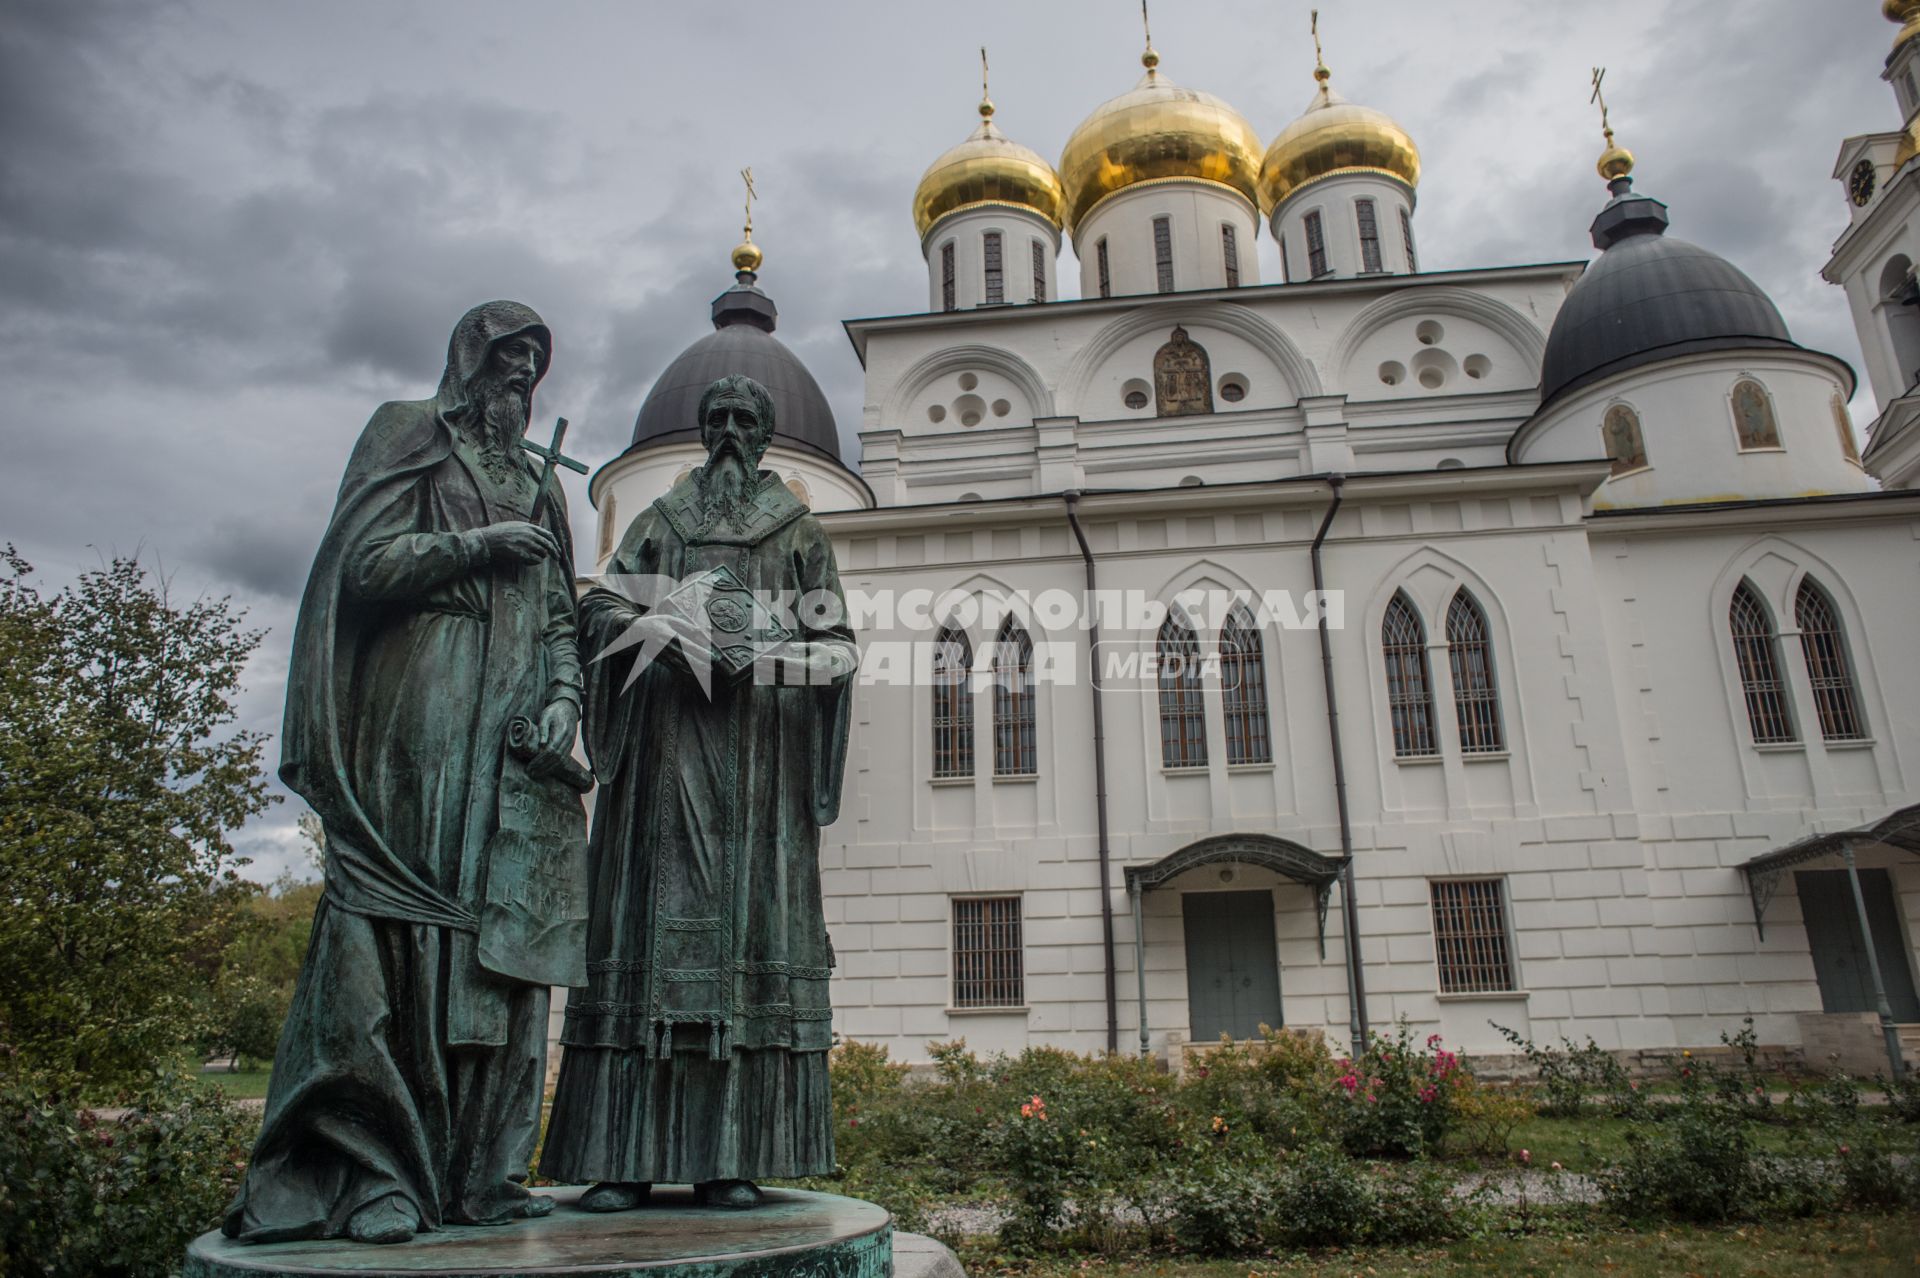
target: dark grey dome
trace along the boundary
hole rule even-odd
[[[1772,300],[1745,274],[1716,253],[1664,235],[1669,220],[1663,203],[1632,192],[1627,178],[1615,182],[1616,197],[1593,223],[1594,244],[1603,251],[1572,288],[1554,323],[1546,345],[1542,373],[1542,407],[1561,394],[1623,371],[1694,352],[1762,347],[1797,348]]]
[[[775,438],[780,443],[819,455],[844,468],[835,418],[819,385],[798,357],[773,334],[777,311],[771,299],[753,284],[753,274],[741,271],[738,284],[716,298],[712,306],[715,331],[694,342],[659,375],[638,412],[631,446],[683,438],[698,439],[698,400],[712,382],[725,375],[740,373],[765,386],[775,404]]]

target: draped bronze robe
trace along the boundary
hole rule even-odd
[[[560,1181],[681,1182],[823,1175],[835,1165],[826,1061],[832,1038],[828,985],[832,956],[823,916],[818,861],[819,829],[836,818],[847,742],[851,678],[823,686],[764,686],[715,678],[710,698],[685,670],[654,660],[624,692],[635,649],[589,664],[585,724],[589,754],[600,783],[591,837],[592,897],[587,988],[571,992],[563,1035],[564,1055],[540,1171]],[[809,628],[804,609],[794,615],[801,640],[854,647],[830,543],[823,528],[773,475],[759,474],[750,517],[736,531],[701,533],[697,481],[690,476],[634,520],[608,573],[686,579],[724,564],[750,589],[799,594],[823,590],[841,605],[838,624]],[[641,608],[613,590],[595,589],[581,603],[583,651],[591,657],[621,635]]]
[[[243,1186],[224,1223],[229,1235],[257,1242],[340,1235],[355,1210],[396,1193],[430,1230],[444,1222],[490,1222],[515,1215],[535,1143],[544,1074],[549,990],[504,979],[479,967],[475,951],[508,717],[538,714],[550,700],[581,696],[570,567],[550,560],[522,568],[487,565],[477,534],[487,524],[527,517],[534,486],[527,460],[496,481],[432,400],[384,404],[360,436],[301,605],[290,672],[281,775],[321,816],[327,839],[327,883],[274,1067],[264,1121]],[[569,548],[564,502],[556,489],[541,522]],[[469,339],[484,354],[486,331]]]

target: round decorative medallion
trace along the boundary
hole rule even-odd
[[[739,601],[731,598],[721,598],[713,601],[708,610],[709,617],[716,628],[724,633],[737,633],[745,630],[750,620],[750,610]]]

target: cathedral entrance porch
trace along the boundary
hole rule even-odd
[[[1312,908],[1321,958],[1325,957],[1326,908],[1344,860],[1268,834],[1230,834],[1205,837],[1150,864],[1127,867],[1125,877],[1132,909],[1140,1052],[1146,1056],[1151,1050],[1146,970],[1145,893],[1169,886],[1180,892],[1187,1001],[1186,1023],[1194,1045],[1258,1038],[1264,1029],[1282,1028],[1281,965],[1275,930],[1276,909]],[[1242,870],[1265,871],[1289,882],[1276,886],[1237,886]],[[1217,870],[1217,877],[1194,873],[1209,868]]]

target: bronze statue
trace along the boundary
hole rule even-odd
[[[548,1212],[553,1202],[524,1188],[542,1101],[550,982],[580,981],[584,874],[584,770],[570,758],[582,699],[568,521],[552,471],[559,439],[536,471],[523,439],[532,394],[551,360],[551,335],[537,313],[514,302],[473,308],[455,327],[438,393],[425,401],[387,403],[375,412],[354,449],[300,607],[289,674],[281,776],[324,822],[327,884],[272,1075],[265,1118],[244,1184],[223,1225],[228,1236],[258,1242],[337,1236],[386,1244],[450,1223],[492,1224]]]
[[[762,1199],[754,1180],[825,1174],[835,1165],[828,1077],[830,944],[824,924],[818,863],[819,830],[837,817],[857,656],[828,534],[774,473],[757,469],[774,429],[774,404],[752,379],[728,376],[710,386],[698,410],[708,461],[632,521],[610,566],[607,584],[581,599],[582,645],[589,656],[585,740],[600,788],[591,839],[592,895],[587,987],[571,992],[563,1035],[564,1055],[540,1171],[555,1180],[595,1183],[580,1205],[605,1212],[644,1204],[653,1182],[691,1183],[705,1205],[750,1208]],[[621,590],[622,583],[666,581],[664,589]]]

